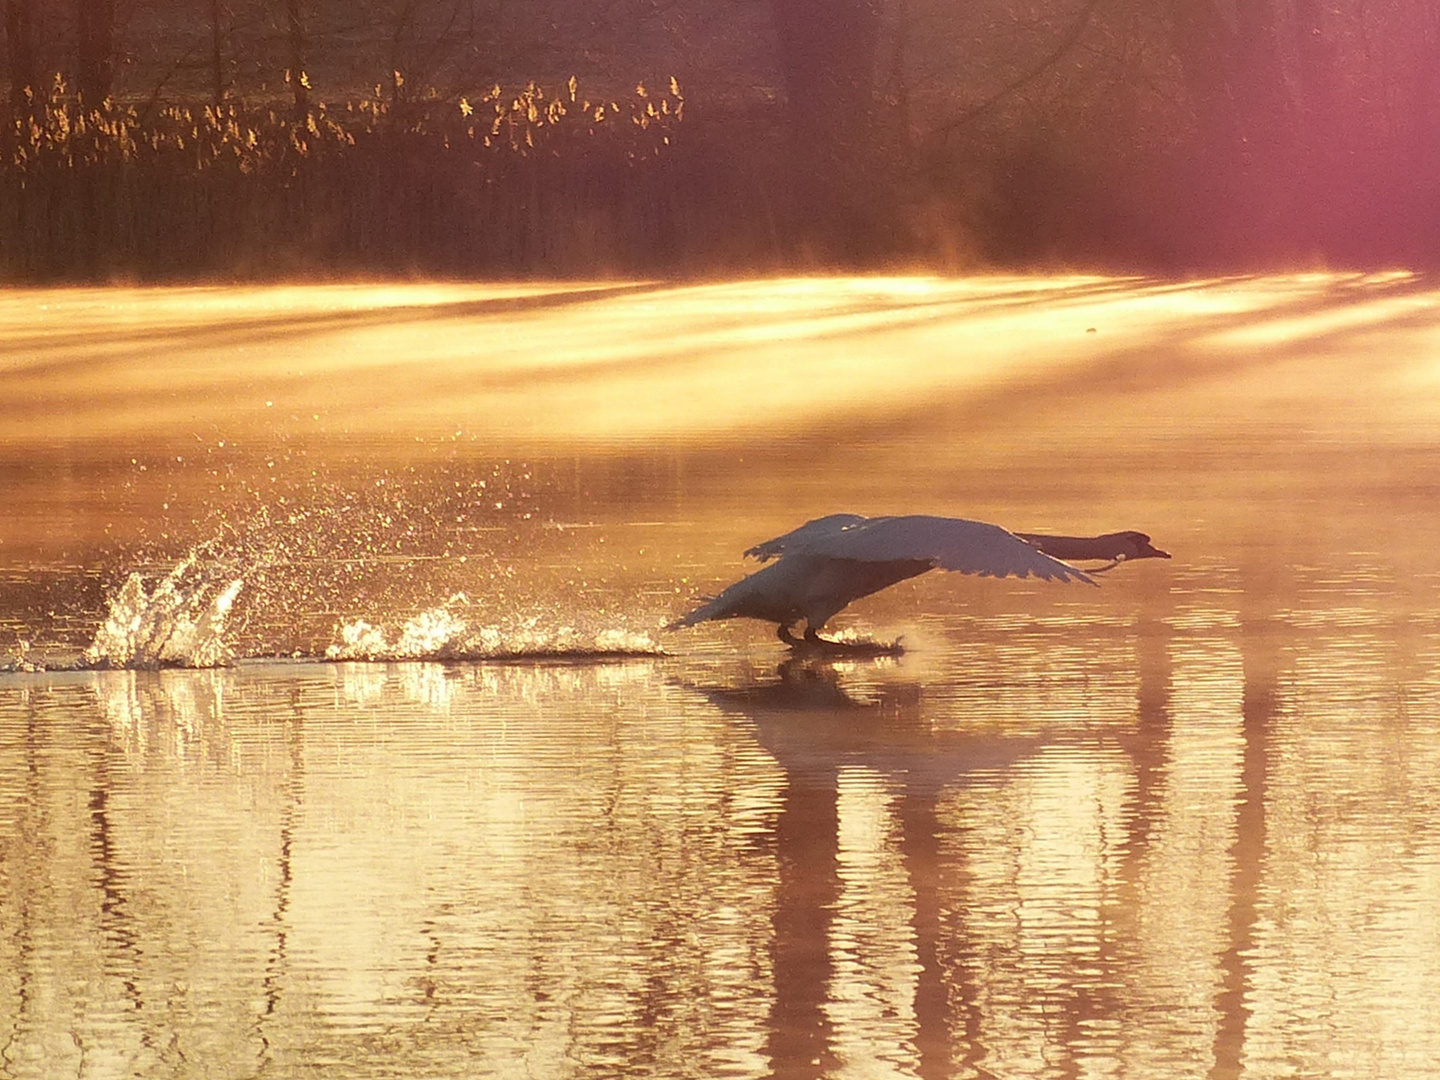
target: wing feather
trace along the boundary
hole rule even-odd
[[[1033,576],[1046,580],[1096,582],[1086,573],[1044,553],[998,525],[969,520],[922,515],[913,515],[867,519],[849,515],[833,515],[809,523],[786,535],[752,549],[766,559],[778,554],[797,552],[864,561],[929,560],[936,568],[988,577]]]
[[[811,542],[839,534],[847,530],[876,519],[868,519],[862,515],[837,513],[810,521],[786,534],[760,543],[746,550],[743,555],[756,558],[763,562],[778,557],[788,551],[803,549]]]

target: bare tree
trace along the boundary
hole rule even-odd
[[[76,0],[78,50],[77,87],[82,103],[91,108],[99,107],[111,94],[113,83],[114,34],[115,12],[114,0]]]
[[[1228,5],[1209,0],[1173,0],[1173,40],[1196,121],[1201,181],[1210,189],[1203,199],[1244,224],[1248,243],[1264,239],[1254,230],[1261,222],[1268,233],[1290,233],[1290,218],[1298,208],[1294,182],[1295,128],[1293,110],[1277,34],[1277,0],[1238,0]]]
[[[442,73],[453,69],[455,60],[474,48],[479,38],[474,0],[400,0],[385,17],[384,29],[389,39],[389,67],[394,72],[403,73],[404,83],[397,79],[393,85],[396,98],[404,97],[405,86],[435,88],[442,78]]]
[[[875,159],[873,139],[875,74],[881,29],[881,0],[772,0],[772,12],[786,92],[786,108],[792,143],[797,220],[808,241],[822,241],[823,234],[853,231],[855,212],[867,203]]]
[[[210,0],[211,46],[212,94],[216,106],[224,101],[228,89],[225,69],[223,47],[224,35],[223,28],[224,24],[225,6],[221,0]]]
[[[305,64],[306,46],[304,20],[300,0],[286,0],[286,16],[289,52],[289,76],[293,94],[294,110],[297,121],[302,120],[309,114],[308,98],[309,80]]]
[[[10,95],[12,104],[18,111],[28,108],[37,85],[33,33],[33,0],[6,0],[5,22],[10,70]]]

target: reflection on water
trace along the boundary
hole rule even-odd
[[[1424,279],[1320,276],[1178,285],[1096,279],[882,280],[577,290],[407,286],[388,289],[11,294],[0,305],[5,363],[34,410],[0,420],[0,1077],[257,1075],[614,1077],[1433,1076],[1440,1052],[1440,596],[1433,564],[1437,306]],[[859,603],[838,620],[853,633],[906,642],[902,659],[787,661],[767,629],[734,623],[666,636],[658,627],[737,574],[749,543],[833,510],[960,513],[1038,532],[1146,528],[1176,560],[1116,568],[1096,590],[927,575]],[[26,304],[60,303],[62,319],[38,327]]]
[[[1237,635],[1216,632],[1237,614],[1194,594],[1144,616],[1126,640],[1136,678],[1106,678],[1078,657],[1057,668],[1033,656],[979,679],[962,668],[917,684],[905,664],[788,664],[766,674],[660,658],[608,665],[268,664],[216,670],[11,675],[0,689],[0,781],[5,843],[0,911],[0,1008],[7,1075],[188,1075],[201,1059],[237,1074],[299,1071],[332,1061],[351,1075],[1066,1076],[1086,1071],[1257,1077],[1301,1071],[1424,1077],[1440,1051],[1429,991],[1440,990],[1440,850],[1432,829],[1440,799],[1434,639],[1399,666],[1383,647],[1350,651],[1344,687],[1332,675],[1333,637],[1243,613]],[[995,676],[1025,687],[1022,709],[989,711],[981,684]]]

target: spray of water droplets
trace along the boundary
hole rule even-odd
[[[225,635],[232,608],[244,584],[243,579],[203,563],[198,552],[191,552],[150,589],[141,573],[131,573],[117,592],[109,598],[107,614],[82,658],[87,667],[124,668],[175,666],[206,668],[228,665],[235,657]]]
[[[652,636],[620,628],[585,629],[570,626],[544,627],[535,616],[509,626],[471,626],[462,611],[470,602],[463,593],[454,594],[441,604],[412,616],[391,632],[360,618],[340,625],[337,629],[339,640],[326,649],[326,659],[340,661],[564,659],[576,660],[664,655]]]

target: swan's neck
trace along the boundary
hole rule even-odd
[[[1115,533],[1092,537],[1055,536],[1040,534],[1029,534],[1019,533],[1019,537],[1048,555],[1066,562],[1094,560],[1112,561],[1121,556],[1132,557],[1131,546],[1123,534]]]

